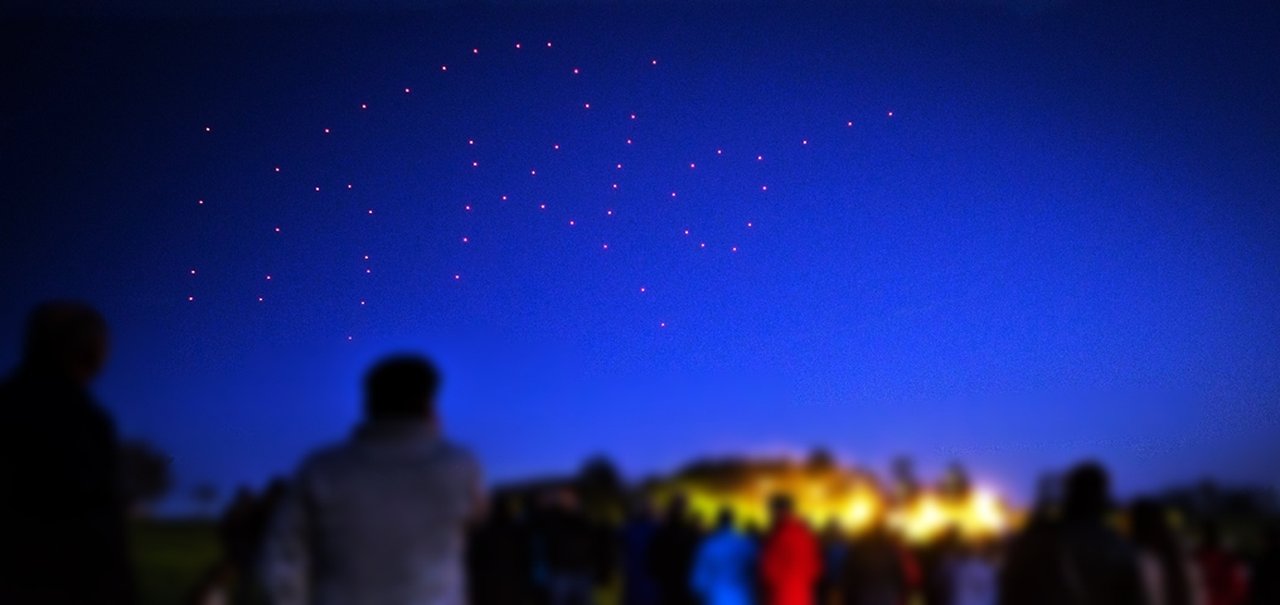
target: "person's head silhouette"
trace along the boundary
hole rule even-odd
[[[791,518],[794,514],[794,502],[790,495],[782,493],[778,493],[771,497],[769,501],[769,506],[773,522],[777,524],[787,519]]]
[[[86,386],[99,374],[105,365],[108,353],[108,329],[105,319],[94,309],[86,304],[68,301],[51,301],[36,306],[28,317],[23,354],[23,365],[27,370],[70,380]]]
[[[676,525],[684,523],[688,520],[688,500],[684,494],[674,494],[667,503],[665,513],[665,522],[669,524]]]
[[[1095,462],[1085,462],[1074,467],[1065,477],[1063,499],[1063,517],[1073,520],[1099,520],[1105,515],[1111,504],[1110,483],[1108,474],[1104,467]]]
[[[716,528],[720,530],[733,530],[736,524],[733,510],[728,507],[723,507],[718,512],[716,522]]]
[[[383,360],[376,364],[365,377],[365,417],[371,421],[424,421],[436,424],[435,402],[440,382],[440,373],[431,362],[422,357],[409,355],[398,355]]]

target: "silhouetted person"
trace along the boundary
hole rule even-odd
[[[997,573],[991,544],[982,542],[957,545],[955,552],[946,565],[949,584],[944,600],[932,601],[946,605],[995,605],[997,601]]]
[[[657,523],[654,509],[646,497],[639,497],[632,502],[630,514],[622,529],[621,538],[624,593],[624,605],[658,605],[658,589],[648,566],[647,555],[657,529]]]
[[[795,515],[793,502],[788,496],[780,495],[772,498],[770,504],[772,527],[763,541],[759,566],[759,572],[766,605],[811,605],[814,601],[816,586],[822,570],[822,562],[818,541],[804,522]]]
[[[1242,561],[1224,545],[1217,526],[1211,523],[1203,528],[1201,542],[1195,557],[1204,589],[1205,605],[1245,605],[1248,601],[1248,580],[1245,567]]]
[[[532,537],[530,528],[515,500],[505,500],[491,508],[491,514],[487,521],[472,532],[468,545],[470,596],[472,605],[527,605],[533,601],[533,570]]]
[[[719,513],[716,529],[704,539],[695,556],[691,580],[692,586],[704,605],[749,605],[754,602],[754,570],[757,563],[758,549],[753,540],[735,528],[733,512],[725,508]]]
[[[258,595],[254,592],[260,588],[260,583],[255,581],[259,554],[262,537],[258,521],[262,503],[248,487],[243,486],[238,489],[220,518],[217,527],[222,558],[214,563],[196,587],[193,596],[186,601],[195,604],[218,603],[250,603]]]
[[[434,406],[440,375],[425,359],[405,356],[388,359],[376,365],[365,378],[365,419],[347,442],[319,450],[304,461],[272,522],[264,554],[264,582],[276,604],[402,604],[463,605],[465,601],[464,541],[466,526],[481,513],[480,468],[468,451],[443,439]]]
[[[1263,547],[1257,558],[1253,561],[1251,577],[1250,603],[1254,605],[1268,605],[1280,603],[1280,526],[1273,522],[1264,535]]]
[[[868,531],[854,540],[843,563],[840,573],[840,583],[841,603],[847,605],[898,605],[906,601],[908,589],[908,572],[904,568],[904,560],[898,546],[882,522],[878,521]]]
[[[250,572],[256,564],[260,537],[254,528],[256,512],[259,507],[258,499],[249,488],[241,486],[236,492],[232,500],[219,520],[218,531],[223,552],[228,564],[235,569],[238,574],[244,574]]]
[[[1155,501],[1141,500],[1134,503],[1130,511],[1132,531],[1132,540],[1137,551],[1140,570],[1148,605],[1196,605],[1200,602],[1195,593],[1196,587],[1192,580],[1193,570],[1192,560],[1179,541],[1167,519],[1165,510]]]
[[[1109,479],[1105,470],[1097,464],[1087,463],[1075,467],[1065,479],[1061,520],[1051,525],[1039,526],[1016,539],[1011,545],[1001,577],[1000,600],[1001,605],[1143,605],[1145,601],[1134,551],[1117,533],[1107,526],[1104,518],[1110,505]]]
[[[29,316],[21,364],[0,387],[0,549],[0,603],[63,603],[111,605],[133,603],[134,597],[125,508],[118,467],[119,446],[115,427],[109,415],[97,405],[88,388],[103,368],[108,354],[108,330],[104,319],[93,309],[80,303],[54,302],[40,305]]]
[[[913,549],[906,549],[908,553],[913,554],[920,573],[918,591],[922,594],[924,603],[945,605],[951,603],[953,591],[951,568],[953,562],[957,561],[963,552],[958,534],[953,528],[945,531],[933,542],[918,546]]]
[[[831,519],[824,528],[821,536],[820,543],[822,558],[822,571],[818,591],[818,604],[827,605],[839,602],[840,594],[840,579],[839,574],[849,550],[849,542],[842,533],[838,520]]]
[[[544,543],[547,588],[552,605],[590,605],[599,567],[598,561],[599,553],[596,533],[581,509],[576,494],[566,488],[551,494],[550,508],[543,521]]]
[[[696,602],[689,580],[694,556],[701,539],[700,532],[688,517],[686,501],[681,497],[676,497],[670,502],[664,519],[656,531],[646,556],[649,569],[659,590],[659,602],[663,605],[689,605]]]

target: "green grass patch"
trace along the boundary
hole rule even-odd
[[[149,520],[136,523],[133,528],[133,546],[141,605],[183,605],[192,595],[195,588],[222,555],[215,524],[210,521],[175,520],[171,521]]]

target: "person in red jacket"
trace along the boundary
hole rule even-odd
[[[821,573],[821,561],[818,541],[804,522],[795,516],[791,499],[784,495],[774,496],[771,504],[774,525],[765,539],[760,560],[760,578],[764,591],[764,605],[813,605],[816,583]]]
[[[1243,605],[1249,602],[1248,589],[1248,578],[1245,565],[1223,544],[1219,529],[1215,524],[1209,524],[1204,527],[1201,546],[1198,551],[1196,558],[1205,591],[1205,605]]]

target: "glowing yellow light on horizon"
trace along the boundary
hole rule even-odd
[[[776,493],[788,493],[794,500],[797,514],[817,532],[834,524],[842,533],[857,536],[881,523],[908,542],[923,545],[952,533],[967,541],[984,539],[1000,535],[1016,524],[1018,517],[993,490],[976,488],[964,495],[949,495],[927,491],[905,502],[889,502],[875,484],[856,476],[788,470],[780,472],[766,470],[756,473],[745,481],[703,483],[700,479],[685,478],[663,486],[653,494],[661,505],[677,494],[685,495],[692,517],[707,528],[711,526],[722,509],[733,511],[739,527],[765,528],[770,524],[769,500]]]

